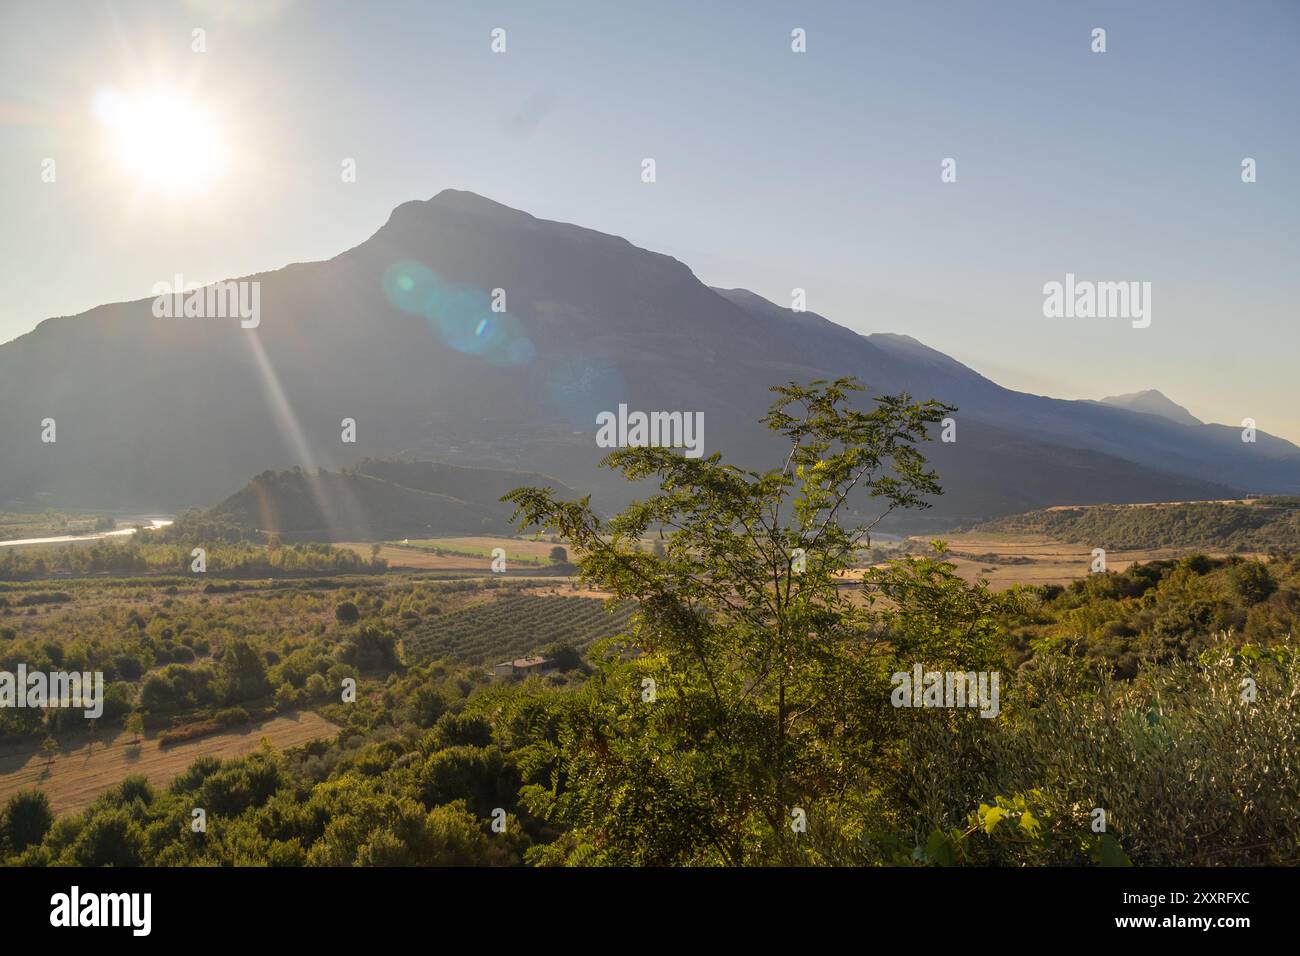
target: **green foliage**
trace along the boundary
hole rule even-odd
[[[913,851],[912,860],[930,865],[949,866],[960,864],[975,865],[1058,866],[1075,865],[1132,866],[1131,862],[1118,841],[1109,833],[1092,831],[1087,818],[1079,820],[1077,812],[1061,811],[1043,791],[1033,790],[1011,797],[996,796],[992,804],[983,803],[968,815],[966,829],[932,830],[923,845]]]
[[[1255,605],[1265,600],[1277,590],[1277,585],[1271,575],[1267,566],[1257,561],[1246,561],[1231,567],[1228,578],[1233,594],[1247,605]]]
[[[1267,564],[1234,557],[1219,560],[1195,553],[1178,561],[1159,561],[1132,565],[1123,573],[1092,574],[1063,590],[1040,590],[1040,600],[1018,630],[1018,639],[1028,654],[1051,648],[1068,648],[1095,661],[1114,667],[1121,676],[1133,678],[1142,662],[1162,662],[1198,654],[1210,647],[1220,633],[1264,645],[1288,641],[1300,631],[1300,557],[1280,555]]]
[[[974,530],[985,532],[1046,535],[1058,540],[1117,550],[1147,550],[1163,548],[1198,548],[1241,552],[1300,551],[1300,497],[1274,497],[1241,502],[1204,502],[1133,506],[1127,505],[1103,505],[1035,511],[976,524]]]
[[[1300,795],[1293,770],[1300,760],[1300,657],[1292,647],[1271,651],[1218,644],[1194,660],[1146,668],[1134,680],[1122,681],[1075,658],[1053,655],[1036,659],[1004,696],[1002,718],[991,720],[939,711],[912,711],[900,727],[897,758],[901,774],[889,784],[900,822],[910,822],[916,846],[923,848],[938,830],[956,855],[954,861],[1001,865],[1115,863],[1117,851],[1091,830],[1097,809],[1105,810],[1106,831],[1137,865],[1230,865],[1300,863]],[[1001,807],[1012,824],[1019,809],[994,799],[1007,793],[1022,800],[1042,829],[1035,834],[1000,833]],[[1255,699],[1243,699],[1243,680],[1255,681]],[[997,824],[997,832],[974,832],[976,820]],[[922,852],[917,860],[944,863]]]
[[[942,544],[857,574],[879,514],[920,505],[939,488],[917,447],[946,407],[883,396],[866,412],[849,407],[849,381],[784,387],[765,421],[788,442],[781,467],[757,473],[659,448],[625,449],[606,459],[632,481],[655,480],[656,491],[610,520],[542,488],[511,493],[524,524],[558,531],[587,581],[613,593],[609,609],[593,599],[545,597],[489,581],[439,581],[409,574],[233,581],[216,590],[189,574],[0,585],[0,667],[102,669],[109,683],[105,715],[139,736],[146,710],[162,741],[247,722],[278,707],[314,706],[342,728],[337,736],[282,753],[269,746],[234,761],[203,756],[161,790],[130,776],[82,811],[53,819],[39,791],[15,795],[0,815],[4,862],[13,865],[482,865],[553,864],[1232,865],[1300,863],[1300,659],[1292,636],[1300,613],[1300,557],[1276,554],[1267,563],[1194,554],[1087,577],[1065,588],[992,591],[959,578]],[[926,670],[995,671],[1002,676],[1000,710],[891,707],[891,675],[921,664]],[[493,682],[482,665],[544,649],[567,673],[521,683]],[[23,709],[4,710],[0,731],[31,740],[78,725]],[[220,544],[288,569],[296,552],[328,565],[329,551]],[[165,537],[111,555],[171,561],[189,553]],[[359,680],[356,703],[339,703],[342,677]],[[208,810],[208,833],[190,830],[192,808]],[[53,761],[60,743],[51,735],[42,749]]]
[[[30,845],[40,843],[51,826],[54,819],[48,798],[43,791],[35,790],[19,791],[8,800],[0,817],[0,830],[4,837],[4,845],[12,852],[21,852]]]
[[[221,659],[220,680],[223,700],[231,704],[261,697],[270,693],[271,687],[263,658],[249,642],[243,639],[234,639],[226,645]]]
[[[544,762],[523,793],[532,812],[571,831],[567,844],[540,858],[572,862],[731,863],[801,859],[788,821],[793,808],[834,801],[874,759],[878,735],[887,719],[888,675],[893,668],[886,621],[847,597],[837,585],[875,521],[843,525],[852,500],[881,499],[884,512],[922,505],[939,487],[915,445],[950,408],[886,395],[870,413],[847,407],[851,381],[782,386],[764,422],[788,441],[784,466],[761,474],[724,465],[718,455],[694,460],[665,447],[614,451],[605,461],[631,481],[657,479],[659,491],[605,523],[583,501],[558,502],[547,489],[520,489],[510,495],[524,526],[556,531],[580,557],[583,578],[639,606],[631,633],[598,649],[599,675],[566,700]],[[920,636],[911,650],[940,656],[965,650],[961,634],[975,624],[953,620],[936,647]],[[639,543],[651,528],[668,533],[664,558],[643,552]],[[947,587],[965,587],[953,576]]]

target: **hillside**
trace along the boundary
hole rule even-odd
[[[752,468],[779,463],[781,450],[758,422],[770,402],[769,386],[792,380],[856,376],[877,394],[904,391],[957,406],[958,440],[926,447],[945,485],[931,518],[936,522],[976,520],[1071,501],[1087,503],[1206,499],[1300,491],[1300,448],[1263,432],[1249,445],[1230,426],[1178,424],[1156,415],[1085,401],[1066,401],[1011,391],[905,334],[860,335],[810,311],[795,313],[746,290],[710,289],[682,262],[593,230],[540,219],[468,192],[447,190],[429,200],[403,203],[371,238],[333,258],[241,278],[260,283],[261,323],[246,330],[235,320],[154,318],[150,298],[102,306],[80,315],[50,319],[0,349],[0,505],[14,510],[53,507],[159,511],[206,505],[267,468],[339,471],[362,456],[440,459],[456,465],[550,473],[609,509],[627,501],[630,489],[596,467],[606,450],[595,446],[595,415],[626,402],[631,409],[702,412],[705,449]],[[48,417],[57,420],[57,443],[42,443],[38,424]],[[339,441],[342,420],[356,421],[356,443]],[[494,311],[493,290],[501,290],[507,312]]]
[[[480,468],[469,468],[425,461],[368,460],[342,472],[291,470],[263,473],[208,512],[211,518],[231,522],[243,528],[331,540],[417,534],[510,533],[513,508],[499,500],[508,490],[523,485],[548,485],[566,494],[572,493],[554,479],[544,475]]]
[[[1157,415],[1179,424],[1196,426],[1204,424],[1184,408],[1171,400],[1158,390],[1149,389],[1137,392],[1103,398],[1101,402],[1107,405],[1123,408],[1147,414]]]
[[[970,530],[977,532],[1041,535],[1061,541],[1114,549],[1188,548],[1244,552],[1266,552],[1274,550],[1300,550],[1300,497],[1280,497],[1232,501],[1218,501],[1128,506],[1099,506],[1056,508],[1001,518],[976,524]]]

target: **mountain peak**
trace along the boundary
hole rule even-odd
[[[481,219],[501,223],[531,223],[537,221],[532,215],[470,191],[448,188],[442,190],[427,200],[410,200],[402,203],[393,209],[389,221],[426,218],[433,214],[448,212],[473,215]]]
[[[1200,425],[1204,423],[1196,418],[1185,408],[1174,402],[1157,389],[1151,388],[1135,392],[1103,398],[1101,403],[1142,413],[1154,415],[1185,425]]]
[[[529,219],[535,218],[529,214],[471,191],[451,188],[446,188],[437,193],[427,201],[427,205],[482,214],[501,215]]]

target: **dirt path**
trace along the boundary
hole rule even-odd
[[[102,792],[130,774],[144,774],[155,787],[164,786],[200,756],[235,757],[257,750],[264,735],[282,750],[321,737],[332,737],[340,729],[314,712],[304,711],[234,730],[160,748],[156,737],[147,737],[138,745],[131,744],[132,736],[121,732],[110,744],[103,735],[92,742],[89,733],[65,740],[63,749],[48,768],[37,741],[0,745],[0,803],[19,790],[40,789],[47,793],[56,816],[85,808]]]

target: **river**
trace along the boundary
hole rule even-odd
[[[84,534],[65,535],[41,538],[19,539],[0,541],[0,548],[33,545],[87,542],[105,538],[129,536],[137,532],[135,526],[109,531]],[[143,519],[140,524],[150,530],[161,528],[173,524],[172,520],[162,519]]]

